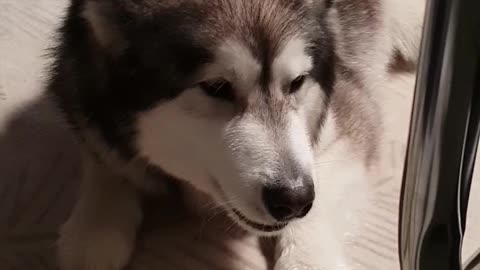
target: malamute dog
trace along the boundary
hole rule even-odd
[[[59,242],[59,256],[63,270],[119,270],[125,267],[132,253],[138,226],[142,221],[141,194],[158,186],[167,175],[184,181],[223,207],[230,217],[246,230],[262,236],[278,237],[276,269],[350,269],[340,245],[340,225],[355,216],[354,205],[368,194],[369,173],[379,158],[378,150],[381,139],[381,114],[370,90],[381,88],[392,72],[396,72],[406,63],[415,64],[423,19],[424,1],[414,0],[72,0],[59,34],[49,91],[63,111],[85,153],[83,184],[78,201],[62,230]],[[351,204],[339,203],[346,195],[351,199]]]

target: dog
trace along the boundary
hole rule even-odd
[[[169,176],[185,181],[200,194],[205,194],[223,208],[238,225],[253,234],[277,238],[275,270],[312,269],[352,269],[340,244],[342,223],[355,221],[355,204],[369,195],[368,180],[379,159],[382,125],[382,116],[371,90],[381,88],[389,79],[389,75],[404,66],[416,66],[423,21],[424,1],[410,0],[72,0],[60,30],[47,90],[62,111],[84,152],[83,181],[78,200],[60,234],[58,245],[59,261],[63,270],[120,270],[126,266],[132,254],[138,228],[142,221],[141,195],[163,184],[162,179]]]

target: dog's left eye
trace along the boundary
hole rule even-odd
[[[290,87],[289,91],[291,94],[297,92],[303,85],[306,79],[306,75],[301,75],[297,77],[290,83]]]
[[[220,80],[208,81],[202,82],[199,84],[201,88],[205,93],[206,94],[211,97],[228,101],[233,101],[235,98],[232,85],[229,81],[221,79]]]

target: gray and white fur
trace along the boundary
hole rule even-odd
[[[59,34],[49,90],[63,111],[85,152],[85,171],[78,201],[62,230],[59,242],[59,259],[64,270],[120,270],[126,266],[132,254],[138,227],[142,223],[141,194],[159,187],[168,176],[182,180],[223,207],[230,217],[246,230],[259,235],[278,237],[275,270],[312,269],[350,269],[340,244],[342,223],[355,221],[355,205],[369,197],[368,178],[379,158],[378,150],[381,139],[382,117],[371,90],[381,88],[392,72],[398,72],[406,63],[415,66],[423,19],[424,1],[415,0],[84,0],[73,0]],[[346,205],[341,196],[349,196],[352,203]]]

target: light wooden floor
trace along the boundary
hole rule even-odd
[[[53,253],[56,230],[66,217],[73,201],[78,179],[78,155],[71,138],[51,104],[42,97],[43,66],[48,62],[43,56],[46,49],[51,43],[52,32],[65,6],[65,0],[0,0],[0,270],[35,270],[54,269]],[[176,220],[158,221],[155,217],[143,235],[131,269],[170,269],[174,270],[189,269],[266,269],[266,264],[259,250],[256,239],[225,231],[224,221],[219,218],[207,222],[183,215],[176,215]],[[362,230],[351,243],[346,243],[354,269],[377,270],[398,269],[397,248],[397,215],[399,190],[414,78],[403,77],[397,79],[405,82],[405,91],[392,90],[387,87],[378,96],[382,98],[386,117],[386,139],[383,176],[375,180],[375,198],[363,215]],[[480,194],[478,176],[474,184],[464,255],[468,257],[476,246],[480,248]]]

